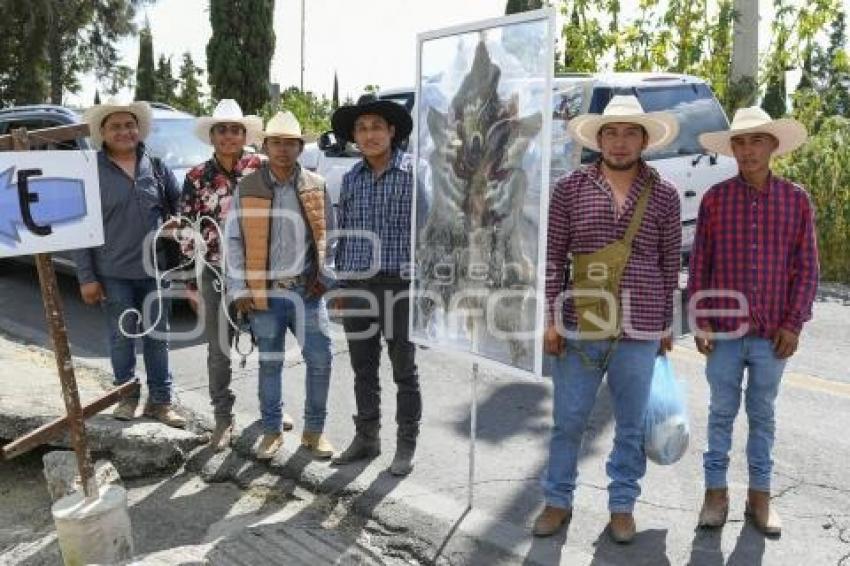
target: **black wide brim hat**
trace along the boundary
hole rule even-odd
[[[347,141],[353,141],[353,132],[355,123],[358,117],[367,114],[381,115],[395,130],[393,141],[397,145],[409,137],[413,126],[411,116],[404,107],[395,102],[387,100],[377,100],[374,96],[364,95],[358,101],[357,105],[342,106],[335,111],[331,118],[331,124],[335,135],[340,139]]]

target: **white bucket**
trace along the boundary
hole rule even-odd
[[[51,508],[57,531],[60,549],[66,566],[79,566],[95,563],[107,564],[119,562],[131,558],[133,554],[133,544],[130,520],[127,509],[126,491],[121,487],[114,484],[103,486],[98,497],[91,501],[87,501],[81,490],[58,500]]]

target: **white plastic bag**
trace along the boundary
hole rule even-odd
[[[688,447],[690,434],[685,395],[682,386],[676,379],[667,356],[658,356],[655,363],[650,395],[645,420],[645,434],[644,445],[647,458],[660,465],[670,465],[682,458]]]

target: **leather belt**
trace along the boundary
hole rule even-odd
[[[282,289],[289,290],[295,287],[306,284],[307,280],[307,276],[302,275],[291,277],[286,277],[278,279],[272,281],[272,285],[271,285],[273,289]]]

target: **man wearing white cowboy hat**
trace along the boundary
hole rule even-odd
[[[282,445],[282,382],[284,341],[287,328],[298,339],[306,366],[306,391],[302,445],[318,458],[331,458],[334,449],[323,433],[332,362],[328,315],[323,296],[326,290],[333,285],[333,266],[334,250],[327,239],[335,224],[324,179],[300,166],[296,160],[305,146],[300,125],[292,112],[284,111],[273,116],[260,136],[268,161],[255,172],[241,179],[227,218],[225,235],[227,250],[226,264],[229,292],[234,297],[237,310],[249,316],[260,354],[259,377],[259,399],[264,433],[257,448],[258,459],[271,459]]]
[[[663,148],[678,136],[678,121],[668,113],[645,113],[635,96],[614,96],[602,115],[584,115],[573,119],[567,129],[575,141],[602,154],[596,163],[584,166],[561,179],[553,190],[549,209],[546,290],[548,318],[544,339],[545,352],[553,357],[554,419],[547,470],[542,481],[546,505],[532,528],[536,536],[551,536],[571,519],[581,440],[602,379],[606,374],[616,423],[614,445],[607,465],[610,520],[609,533],[616,542],[629,543],[637,532],[632,513],[646,467],[646,458],[643,448],[643,429],[656,355],[672,348],[673,294],[677,287],[681,244],[680,203],[677,190],[642,159],[642,152]]]
[[[339,202],[339,226],[341,231],[367,231],[377,238],[341,237],[338,251],[338,274],[346,273],[344,306],[352,315],[343,317],[343,325],[347,335],[351,362],[355,375],[354,391],[356,400],[355,435],[348,447],[334,461],[338,466],[376,457],[380,454],[380,389],[379,369],[382,334],[386,341],[396,387],[396,451],[389,470],[393,475],[402,476],[410,474],[420,428],[422,405],[418,371],[415,361],[415,347],[408,339],[411,232],[411,210],[414,197],[412,159],[400,148],[413,129],[409,112],[397,103],[364,95],[356,105],[340,107],[332,117],[332,125],[339,140],[355,142],[364,157],[343,176]],[[378,307],[368,317],[371,302]],[[425,207],[419,200],[417,209],[423,211]],[[417,191],[416,197],[421,199],[423,191]]]
[[[172,409],[172,380],[169,368],[167,342],[159,336],[167,331],[167,313],[159,300],[145,301],[146,297],[157,292],[157,282],[150,270],[149,235],[176,209],[180,193],[174,174],[158,159],[147,154],[143,142],[151,128],[151,110],[147,102],[123,102],[113,98],[86,111],[83,119],[89,124],[92,143],[98,150],[98,166],[105,244],[97,248],[79,250],[73,253],[84,302],[91,305],[103,304],[109,333],[109,350],[116,386],[135,378],[135,338],[128,335],[139,333],[146,321],[155,321],[155,328],[142,339],[143,350],[149,395],[143,413],[173,427],[185,427],[185,420]],[[115,419],[126,420],[134,419],[139,398],[124,398],[114,410]],[[140,321],[134,313],[142,313],[146,314]]]
[[[197,235],[204,243],[204,256],[196,258],[199,274],[198,281],[203,315],[205,339],[208,346],[207,362],[209,391],[215,419],[215,427],[209,443],[215,452],[224,449],[229,443],[232,435],[234,394],[230,387],[231,379],[231,365],[230,352],[234,334],[228,319],[235,319],[235,312],[228,313],[222,303],[225,292],[222,274],[222,254],[220,238],[236,185],[241,178],[259,169],[262,163],[261,155],[244,152],[244,146],[257,140],[262,130],[262,119],[256,116],[244,116],[237,102],[232,99],[223,99],[218,103],[211,116],[196,118],[195,134],[202,141],[213,146],[213,155],[209,160],[190,169],[186,174],[180,206],[181,213],[196,226]],[[184,253],[191,256],[194,252],[194,241],[188,238],[184,242]]]
[[[706,374],[710,389],[707,450],[704,454],[705,496],[698,523],[704,527],[721,527],[728,516],[727,473],[733,426],[741,400],[744,368],[748,375],[745,397],[749,428],[747,448],[749,487],[746,512],[758,529],[770,537],[782,534],[779,516],[770,504],[772,462],[771,455],[775,431],[775,402],[786,360],[795,353],[803,324],[811,318],[818,281],[818,258],[813,206],[804,188],[771,174],[770,158],[791,152],[806,141],[807,134],[803,125],[792,119],[773,120],[758,106],[737,110],[729,130],[702,134],[699,141],[709,151],[735,157],[740,174],[710,188],[701,202],[689,274],[689,289],[697,327],[695,339],[698,350],[707,356]],[[736,315],[700,316],[706,310],[724,309]]]

